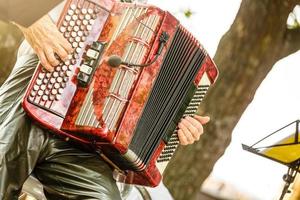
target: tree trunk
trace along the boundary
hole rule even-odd
[[[214,60],[219,68],[220,74],[215,86],[210,89],[203,103],[201,113],[207,114],[211,117],[211,121],[205,128],[205,132],[200,141],[192,145],[185,147],[180,147],[169,165],[165,174],[164,181],[176,200],[196,199],[202,183],[210,173],[215,163],[223,154],[231,139],[231,133],[247,106],[252,100],[256,90],[262,81],[275,63],[280,59],[298,50],[300,46],[300,29],[292,30],[286,30],[286,23],[288,15],[299,1],[293,0],[243,0],[235,20],[230,29],[222,38],[219,44]]]

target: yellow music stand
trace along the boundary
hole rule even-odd
[[[299,171],[300,161],[300,147],[299,128],[300,120],[297,120],[289,124],[270,134],[257,142],[250,146],[242,144],[243,149],[250,152],[264,157],[280,163],[286,165],[288,169],[287,173],[283,177],[283,179],[286,183],[281,195],[280,200],[282,200],[284,196],[288,191],[289,185],[293,182],[296,175]]]

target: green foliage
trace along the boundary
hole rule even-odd
[[[190,18],[192,16],[193,12],[192,13],[191,9],[187,9],[183,11],[185,12],[184,13],[185,17]]]

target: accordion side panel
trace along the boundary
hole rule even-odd
[[[126,152],[131,141],[131,139],[135,130],[135,126],[140,118],[142,112],[145,104],[152,89],[152,85],[155,83],[155,78],[159,72],[161,63],[165,54],[167,49],[169,48],[170,42],[169,42],[164,49],[161,55],[156,62],[149,66],[144,68],[141,74],[132,98],[129,103],[122,121],[119,128],[115,142],[116,147],[123,153]],[[150,54],[151,59],[157,50],[159,42],[158,43],[159,37],[163,32],[167,32],[170,36],[170,40],[171,41],[176,29],[178,22],[174,17],[166,13],[163,20],[162,24],[159,30],[157,30],[157,36],[154,45]]]

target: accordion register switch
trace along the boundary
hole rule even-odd
[[[105,46],[105,44],[100,42],[96,42],[98,41],[94,42],[93,42],[86,52],[86,54],[82,63],[80,66],[80,71],[77,76],[79,86],[81,86],[86,87],[90,82],[92,78],[96,68],[98,65]]]

